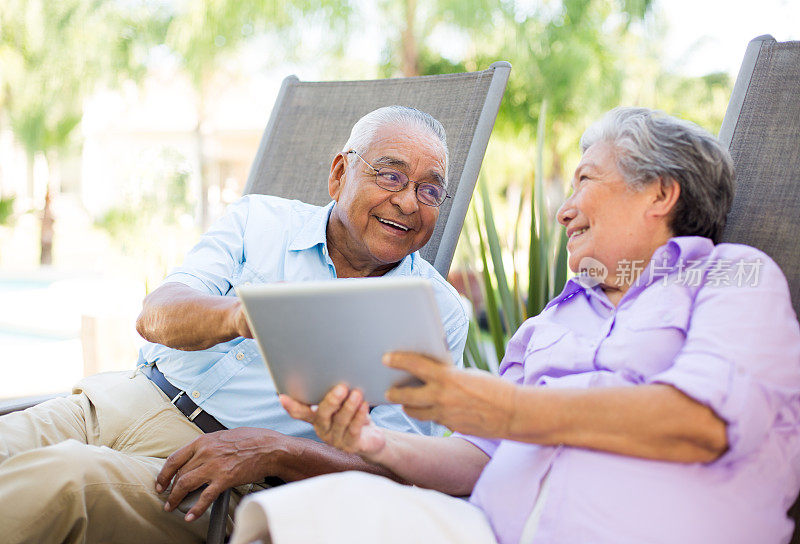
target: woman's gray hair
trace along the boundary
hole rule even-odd
[[[447,145],[445,130],[441,123],[429,114],[411,107],[396,105],[379,108],[368,113],[362,117],[354,124],[349,137],[341,152],[346,153],[353,149],[362,154],[366,151],[372,142],[378,129],[386,125],[413,126],[428,131],[437,137],[443,147],[445,155],[445,186],[447,185],[449,165],[449,151]]]
[[[580,144],[582,153],[597,142],[608,142],[615,148],[617,165],[628,184],[637,189],[661,178],[666,183],[676,180],[680,186],[680,195],[670,220],[671,231],[677,236],[705,236],[718,243],[723,232],[734,194],[734,170],[730,154],[712,135],[695,124],[666,115],[662,112],[643,108],[621,107],[610,111],[584,132]]]

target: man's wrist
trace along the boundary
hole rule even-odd
[[[229,333],[226,335],[233,339],[243,335],[241,330],[241,322],[244,318],[243,311],[241,307],[241,301],[238,299],[232,299],[230,306],[226,310],[226,315],[225,319],[226,325],[224,329]]]

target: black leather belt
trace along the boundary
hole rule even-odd
[[[172,385],[155,365],[148,365],[143,367],[142,372],[168,396],[171,400],[170,402],[178,408],[184,415],[204,432],[209,433],[227,429],[212,416],[196,405],[191,399],[188,394]]]

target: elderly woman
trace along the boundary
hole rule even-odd
[[[572,180],[573,190],[557,214],[568,235],[569,265],[576,274],[541,314],[525,322],[510,341],[498,377],[479,372],[462,371],[417,354],[389,353],[383,363],[413,373],[425,382],[422,387],[389,389],[387,400],[402,404],[409,416],[440,422],[456,432],[447,438],[414,436],[382,429],[372,423],[360,392],[337,385],[317,408],[283,397],[282,402],[291,415],[313,423],[319,436],[328,443],[389,469],[403,485],[378,477],[352,473],[315,478],[259,494],[241,508],[236,543],[269,537],[251,530],[251,518],[264,516],[273,542],[356,542],[647,543],[787,542],[793,528],[785,513],[797,494],[800,451],[800,332],[783,273],[767,255],[748,246],[718,243],[732,199],[733,173],[729,155],[709,134],[691,124],[644,109],[614,109],[582,136],[583,155]],[[454,497],[469,495],[469,503]]]

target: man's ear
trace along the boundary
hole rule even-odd
[[[334,158],[332,162],[328,181],[329,189],[329,194],[333,200],[338,201],[339,197],[344,186],[345,178],[346,162],[345,162],[343,153],[338,153]]]
[[[680,196],[681,190],[680,184],[673,178],[660,178],[652,183],[653,190],[651,204],[648,210],[648,215],[654,218],[668,217],[673,211],[677,203]]]

